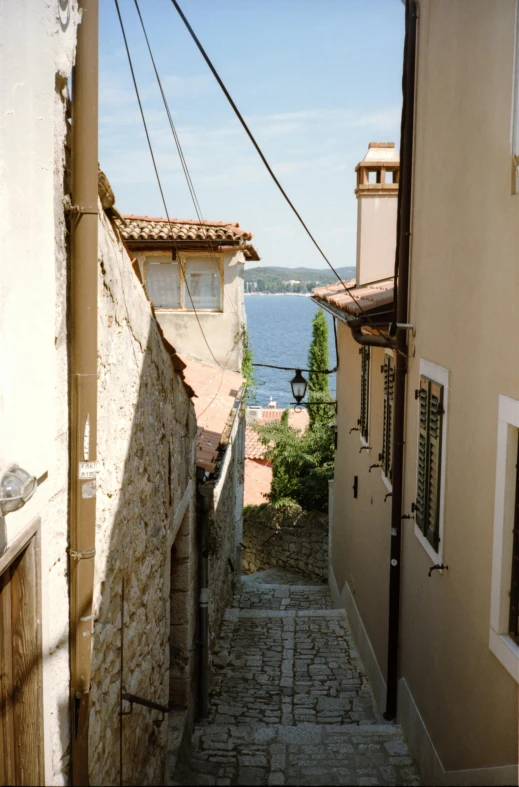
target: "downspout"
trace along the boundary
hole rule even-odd
[[[88,725],[90,702],[92,623],[96,514],[97,407],[97,284],[98,244],[98,0],[79,0],[82,17],[78,30],[76,58],[72,79],[71,232],[70,349],[71,377],[70,529],[70,642],[72,765],[72,785],[88,785]]]
[[[213,509],[214,491],[214,481],[204,482],[205,470],[197,468],[197,500],[199,575],[199,603],[198,636],[199,653],[198,666],[198,710],[200,718],[207,718],[209,709],[209,622],[208,611],[209,589],[209,528]]]
[[[396,291],[394,324],[396,331],[395,383],[392,484],[392,510],[389,589],[389,611],[386,709],[383,717],[387,720],[393,720],[397,713],[397,696],[401,573],[401,540],[406,385],[408,347],[406,329],[396,329],[396,325],[408,324],[408,301],[410,253],[412,177],[414,122],[414,109],[416,58],[416,28],[417,12],[415,0],[406,0],[406,13],[403,73],[403,99],[400,150],[401,181],[398,196],[397,233],[397,251],[395,263],[395,281]]]
[[[361,327],[370,325],[360,320],[347,320],[354,340],[362,345],[394,348],[396,357],[395,367],[394,420],[392,444],[392,498],[389,591],[389,608],[386,709],[383,715],[387,721],[396,718],[397,706],[398,661],[400,605],[401,560],[401,537],[406,379],[407,369],[407,338],[406,329],[397,327],[407,325],[408,315],[409,261],[411,225],[412,161],[413,148],[416,40],[416,23],[417,17],[416,0],[406,0],[405,33],[402,86],[403,94],[400,147],[400,185],[398,195],[397,224],[397,237],[395,257],[395,290],[394,313],[390,334],[395,334],[397,338],[362,334]]]

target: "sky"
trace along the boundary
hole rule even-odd
[[[400,0],[178,0],[184,12],[278,178],[334,266],[355,265],[356,227],[355,166],[364,157],[370,141],[399,142],[404,21],[404,6]],[[204,219],[234,222],[254,233],[253,244],[262,260],[249,266],[326,267],[324,262],[276,187],[170,0],[140,0],[140,9]],[[100,2],[100,113],[99,160],[111,183],[119,212],[162,217],[165,213],[146,140],[114,1]],[[134,0],[118,0],[170,217],[197,218],[181,166],[137,15]]]

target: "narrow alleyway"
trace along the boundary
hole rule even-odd
[[[278,568],[243,577],[241,588],[227,612],[213,666],[210,718],[194,730],[190,761],[177,767],[175,785],[420,785],[420,780],[399,727],[382,723],[342,610],[333,610],[329,589]]]

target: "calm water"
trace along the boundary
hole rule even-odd
[[[318,308],[309,297],[290,295],[245,295],[248,333],[254,356],[254,362],[284,366],[308,368],[308,353],[311,340],[311,326],[313,317]],[[293,400],[290,385],[293,372],[255,367],[255,374],[259,384],[255,404],[266,406],[271,396],[277,403],[278,407],[288,406]],[[325,313],[328,321],[329,333],[330,368],[336,366],[336,358],[332,318]],[[333,398],[335,395],[335,373],[330,378],[330,387]]]

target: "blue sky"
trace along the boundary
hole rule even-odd
[[[181,6],[270,163],[294,203],[334,265],[355,265],[356,229],[355,166],[363,157],[370,141],[399,141],[404,10],[401,0],[180,0]],[[253,242],[263,260],[258,265],[326,266],[277,190],[170,0],[140,0],[140,7],[168,101],[205,219],[235,221],[255,234]],[[114,188],[119,212],[163,216],[164,211],[146,142],[114,3],[102,0],[100,28],[100,162]],[[183,175],[142,34],[133,0],[119,0],[170,216],[184,218],[196,216]]]

